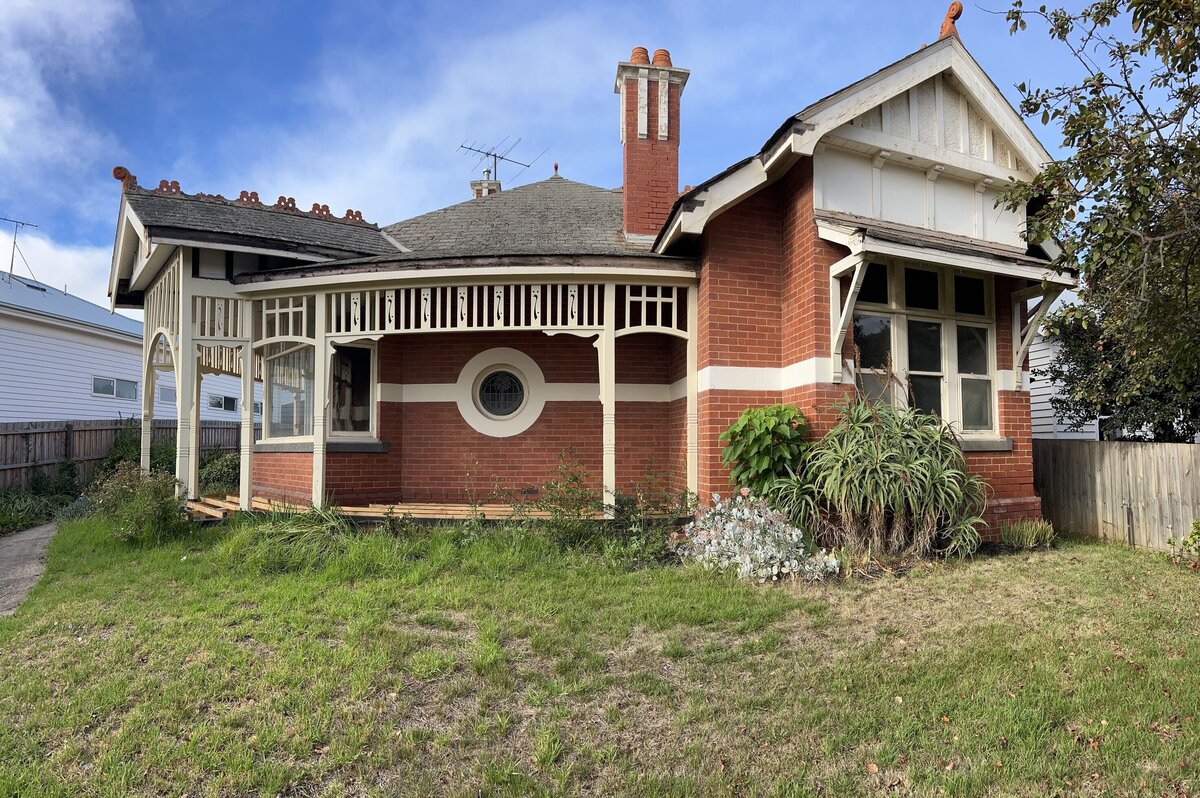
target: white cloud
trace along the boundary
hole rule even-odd
[[[25,231],[18,234],[18,246],[28,264],[28,269],[20,254],[16,256],[14,272],[22,276],[31,276],[42,282],[107,308],[110,304],[107,295],[107,281],[112,254],[111,246],[98,245],[70,245],[58,243],[49,238]],[[4,256],[4,267],[7,268],[11,249],[11,230],[0,246]],[[142,313],[121,311],[132,317],[140,319]]]
[[[117,149],[110,135],[88,118],[72,98],[78,90],[99,87],[117,65],[120,49],[126,42],[126,24],[134,16],[127,0],[6,0],[0,7],[0,148],[0,171],[6,176],[0,196],[10,206],[25,201],[43,208],[69,204],[79,211],[89,208],[94,196],[76,176],[96,171],[96,165]],[[9,214],[22,209],[9,207]]]

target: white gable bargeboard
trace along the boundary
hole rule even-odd
[[[1011,212],[996,203],[1008,182],[1033,178],[1033,170],[1016,155],[1017,151],[998,125],[989,119],[949,71],[926,80],[873,107],[828,133],[814,153],[814,202],[817,208],[885,220],[1019,247],[1023,245],[1024,211]]]

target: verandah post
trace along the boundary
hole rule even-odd
[[[615,339],[616,287],[613,282],[604,285],[604,326],[597,342],[599,369],[600,395],[602,406],[602,486],[606,517],[612,517],[615,500],[616,474],[615,370]]]
[[[153,436],[154,398],[156,378],[156,373],[153,361],[153,345],[143,339],[143,356],[142,405],[140,439],[140,467],[143,472],[148,473],[150,469],[150,461]]]
[[[325,470],[327,441],[326,426],[326,410],[329,399],[329,386],[328,367],[330,355],[326,338],[328,318],[325,292],[318,292],[315,297],[315,339],[314,388],[312,465],[313,469],[312,486],[312,505],[317,508],[325,505]]]
[[[190,497],[189,493],[191,469],[191,426],[196,395],[196,373],[197,359],[192,338],[192,303],[190,274],[182,268],[183,251],[180,247],[173,258],[170,268],[176,270],[178,281],[176,343],[175,373],[177,422],[176,437],[176,478],[182,492]]]
[[[240,509],[247,511],[253,509],[252,482],[252,464],[254,440],[254,398],[253,301],[247,299],[242,302],[241,329],[247,340],[240,349],[241,365],[241,391],[242,399],[240,441],[239,504]],[[264,407],[264,425],[267,418]]]

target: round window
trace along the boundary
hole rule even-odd
[[[510,416],[521,408],[525,399],[525,388],[520,378],[511,371],[500,369],[489,373],[480,381],[477,394],[480,409],[488,415],[499,418]]]

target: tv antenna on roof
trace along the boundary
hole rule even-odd
[[[37,228],[36,224],[31,223],[6,217],[0,217],[0,222],[6,222],[14,224],[10,262],[9,279],[10,283],[13,275],[15,262],[15,257],[19,252],[27,269],[35,281],[36,278],[26,258],[17,245],[17,233],[21,227],[26,227]]]
[[[541,152],[528,164],[507,156],[521,143],[520,137],[508,145],[507,149],[502,150],[509,137],[507,136],[497,144],[486,148],[481,147],[473,139],[469,145],[466,140],[459,146],[460,150],[475,153],[480,156],[476,164],[476,168],[483,162],[490,160],[490,172],[492,179],[499,180],[498,165],[501,161],[521,167],[510,179],[515,179],[526,169],[530,167],[548,151],[548,147]]]

